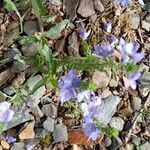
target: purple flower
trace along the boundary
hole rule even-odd
[[[88,139],[92,139],[94,141],[99,137],[100,133],[100,132],[97,128],[94,122],[90,121],[92,122],[86,122],[82,123],[82,128],[86,136],[90,138]]]
[[[69,73],[61,78],[58,84],[60,89],[60,92],[61,102],[64,102],[77,97],[76,91],[75,89],[80,86],[80,82],[81,82],[77,75],[78,74],[74,71],[76,70],[70,70]]]
[[[105,31],[110,33],[112,29],[112,24],[110,23],[105,22],[103,25],[103,27]]]
[[[113,35],[112,34],[109,38],[109,41],[110,45],[114,47],[114,45],[118,43],[118,39]]]
[[[11,103],[5,102],[1,102],[0,105],[0,121],[5,122],[10,122],[8,121],[12,120],[13,114],[14,116],[14,111],[10,109],[9,110],[10,104]]]
[[[131,59],[131,63],[132,62],[135,64],[142,60],[144,58],[144,54],[139,53],[137,52],[139,48],[139,44],[134,42],[126,43],[125,42],[123,38],[120,38],[120,42],[118,48],[118,49],[122,55],[122,62],[125,64],[129,62]]]
[[[98,57],[105,57],[112,54],[114,50],[113,49],[110,44],[105,44],[101,45],[94,45],[94,50],[93,54]]]
[[[70,89],[68,88],[64,89],[61,89],[60,92],[61,101],[62,103],[70,100],[76,98],[77,94],[75,89],[73,88]]]
[[[130,75],[129,75],[128,79],[130,87],[135,90],[137,86],[137,80],[141,77],[141,73],[139,72],[135,72],[137,73],[134,73]]]
[[[123,6],[123,7],[127,7],[129,3],[129,0],[115,0],[115,2]]]
[[[16,141],[16,140],[17,139],[12,136],[6,136],[6,139],[7,143],[12,144]]]
[[[79,35],[83,40],[87,40],[88,36],[89,36],[91,31],[90,30],[86,31],[85,29],[81,28],[80,31]]]
[[[99,135],[100,133],[100,132],[97,128],[93,120],[96,118],[99,113],[100,109],[99,111],[99,105],[101,105],[101,98],[95,95],[95,93],[88,90],[84,90],[86,91],[83,91],[79,93],[78,94],[77,98],[79,102],[84,102],[81,105],[81,109],[83,112],[83,118],[84,116],[82,126],[84,132],[86,136],[95,141]]]

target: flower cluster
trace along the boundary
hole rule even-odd
[[[129,61],[135,64],[142,60],[144,58],[144,54],[139,53],[137,52],[139,48],[139,44],[134,42],[126,43],[124,39],[122,38],[120,38],[119,46],[117,47],[120,52],[122,56],[122,63],[127,64]]]
[[[69,71],[69,73],[61,78],[58,84],[60,89],[60,93],[61,101],[62,103],[67,101],[71,99],[73,99],[77,97],[77,94],[76,89],[80,86],[80,82],[81,82],[77,75],[78,74],[74,71],[76,70],[73,70]]]
[[[60,94],[61,101],[62,103],[68,101],[72,99],[77,99],[80,104],[81,102],[81,109],[83,112],[83,122],[82,126],[83,130],[85,133],[89,138],[89,139],[96,140],[100,133],[100,132],[97,128],[94,122],[94,120],[99,113],[99,107],[98,107],[101,103],[101,98],[95,95],[95,93],[90,91],[90,90],[81,91],[81,89],[79,89],[80,83],[81,82],[76,73],[75,70],[71,70],[68,74],[62,77],[59,82]]]
[[[100,111],[99,112],[99,107],[101,104],[101,98],[97,96],[95,96],[94,92],[88,91],[90,90],[86,90],[81,92],[78,94],[77,100],[80,102],[82,102],[81,107],[81,108],[83,112],[83,119],[82,128],[86,136],[95,141],[99,136],[100,134],[100,130],[97,128],[95,123],[94,120],[96,118]]]
[[[10,103],[6,102],[1,102],[0,105],[0,121],[4,122],[8,122],[11,121],[14,114],[14,111],[9,108],[10,107]]]

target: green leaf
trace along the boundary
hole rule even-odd
[[[51,29],[45,32],[44,33],[45,37],[51,38],[55,38],[57,36],[64,30],[67,25],[68,25],[69,21],[70,20],[66,19],[61,22],[55,25],[54,27],[50,28]]]
[[[21,45],[26,44],[24,45],[29,44],[35,43],[39,41],[39,38],[37,36],[33,35],[29,36],[22,36],[17,39],[18,41],[19,39],[19,42]]]
[[[130,73],[128,74],[133,73],[134,73],[138,71],[139,68],[136,64],[130,63],[129,64],[128,63],[126,67],[127,73]]]
[[[86,40],[82,40],[81,42],[81,46],[86,56],[90,56],[92,52],[92,47]]]
[[[35,90],[36,91],[41,87],[47,83],[48,79],[49,78],[44,78],[42,79],[35,84],[35,85],[29,94],[31,95],[34,94]]]
[[[40,49],[42,50],[40,50],[44,56],[46,61],[48,62],[48,69],[51,69],[52,59],[53,55],[52,57],[52,52],[50,48],[45,44],[44,44],[43,48]]]
[[[96,87],[95,83],[94,83],[87,78],[86,77],[83,81],[82,79],[81,85],[82,89],[88,89],[92,91],[95,91],[97,87]]]
[[[16,7],[20,10],[21,9],[23,9],[27,7],[30,1],[31,0],[20,0],[20,1],[16,3]]]
[[[32,2],[32,6],[34,10],[35,14],[37,17],[43,16],[47,13],[46,12],[44,8],[41,0],[31,0]]]
[[[57,63],[56,59],[53,59],[52,65],[51,68],[51,72],[52,76],[55,75],[56,75],[57,69]]]
[[[96,121],[96,125],[98,129],[99,129],[106,134],[111,137],[117,137],[119,134],[118,130],[114,128],[109,127],[105,125],[104,124],[99,122],[100,121]]]
[[[0,136],[3,132],[4,128],[4,122],[0,122]]]
[[[6,4],[6,6],[5,4],[6,9],[11,10],[18,12],[18,10],[14,3],[10,0],[5,0]]]

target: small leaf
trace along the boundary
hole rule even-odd
[[[61,22],[55,25],[54,27],[50,28],[50,30],[49,30],[44,33],[45,35],[45,37],[52,38],[54,38],[60,34],[65,28],[69,22],[69,21],[70,20],[66,19]]]
[[[22,18],[15,4],[10,0],[5,0],[6,4],[6,6],[5,4],[6,9],[15,11],[18,16],[21,22],[22,20]]]
[[[38,36],[32,35],[30,36],[22,36],[18,38],[19,42],[21,45],[26,44],[30,44],[38,42],[40,40],[36,37]]]
[[[41,0],[31,0],[32,2],[32,6],[34,10],[35,14],[37,17],[43,16],[47,13],[46,12],[44,8]]]
[[[139,67],[137,65],[130,63],[128,65],[127,63],[126,69],[128,73],[133,73],[138,71]]]
[[[92,52],[92,47],[86,40],[82,40],[81,43],[82,48],[86,56],[90,56]]]
[[[6,6],[5,4],[6,9],[16,11],[17,12],[18,11],[17,8],[14,3],[10,0],[5,0],[6,4]]]
[[[31,95],[34,94],[35,90],[36,91],[41,87],[47,83],[48,79],[49,78],[44,78],[42,79],[35,84],[35,85],[29,94]]]

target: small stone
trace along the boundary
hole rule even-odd
[[[7,150],[11,147],[10,146],[6,141],[2,140],[1,143],[1,147],[2,145],[3,149]]]
[[[110,96],[103,100],[102,101],[101,106],[100,104],[99,109],[101,113],[99,113],[98,117],[96,119],[105,125],[107,125],[111,119],[114,114],[115,114],[117,110],[117,106],[119,103],[121,99],[117,96],[111,95]]]
[[[17,48],[16,48],[12,48],[14,49],[8,49],[4,54],[4,58],[10,58],[8,59],[13,60],[16,55],[21,53],[20,52]]]
[[[99,12],[103,12],[104,11],[104,7],[101,1],[99,0],[94,0],[95,9],[99,11]]]
[[[107,72],[109,73],[105,72],[95,71],[92,77],[93,82],[96,84],[97,88],[106,88],[108,85],[110,81],[111,77],[111,71]]]
[[[140,110],[141,106],[141,99],[138,97],[133,97],[132,102],[134,110]]]
[[[9,86],[5,88],[4,87],[3,92],[10,96],[11,95],[15,93],[13,89],[11,89],[13,88]]]
[[[87,18],[85,17],[89,17],[94,14],[95,14],[93,2],[92,0],[81,0],[77,11],[81,16]]]
[[[24,56],[29,56],[29,57],[33,56],[37,53],[38,49],[38,44],[34,43],[31,44],[23,45],[21,49],[21,53],[22,52]]]
[[[45,116],[46,115],[48,117],[52,118],[56,118],[57,116],[57,108],[58,106],[54,103],[49,103],[51,104],[47,104],[42,107],[42,110]]]
[[[150,72],[144,72],[141,77],[140,80],[142,87],[145,87],[150,89]]]
[[[131,16],[130,14],[129,20],[129,24],[132,29],[138,29],[140,22],[140,18],[139,14],[132,14]]]
[[[35,32],[39,32],[40,30],[39,24],[38,21],[26,21],[24,24],[24,32],[29,35],[31,35],[35,33]]]
[[[23,71],[29,67],[29,65],[21,63],[22,62],[14,61],[13,64],[13,68],[14,72],[19,73]]]
[[[42,86],[36,90],[33,94],[29,96],[27,105],[30,107],[35,107],[39,104],[40,100],[40,98],[44,95],[46,90],[45,86]],[[35,76],[31,78],[27,81],[27,85],[29,89],[29,91],[33,91],[32,90],[37,83],[41,80],[42,80],[42,76],[38,75]],[[27,93],[24,89],[23,92],[25,95],[28,95],[28,91]]]
[[[68,141],[68,137],[67,128],[64,124],[59,124],[55,126],[53,133],[54,142],[57,143],[57,142]]]
[[[34,115],[37,120],[43,117],[43,113],[39,107],[40,106],[34,106],[36,107],[32,107],[31,110],[32,114]]]
[[[20,142],[15,142],[11,148],[11,150],[25,150],[24,143]]]
[[[122,131],[124,124],[124,120],[122,118],[118,117],[113,117],[110,122],[111,123],[109,123],[111,127],[115,128],[119,131]]]
[[[142,21],[142,28],[149,32],[150,30],[150,23],[146,22],[147,21]]]
[[[21,132],[19,135],[19,139],[23,140],[26,139],[33,139],[35,137],[34,126],[35,122],[32,122],[28,124],[26,128],[22,131]]]
[[[117,78],[112,78],[109,83],[109,86],[112,87],[117,87],[118,86],[119,78],[120,77],[115,77]]]
[[[54,119],[50,118],[47,118],[46,121],[44,121],[43,125],[44,129],[48,131],[49,132],[53,132],[54,130]]]
[[[69,44],[68,51],[70,55],[75,56],[79,56],[79,42],[77,37],[77,33],[74,31],[70,37],[69,40]]]

